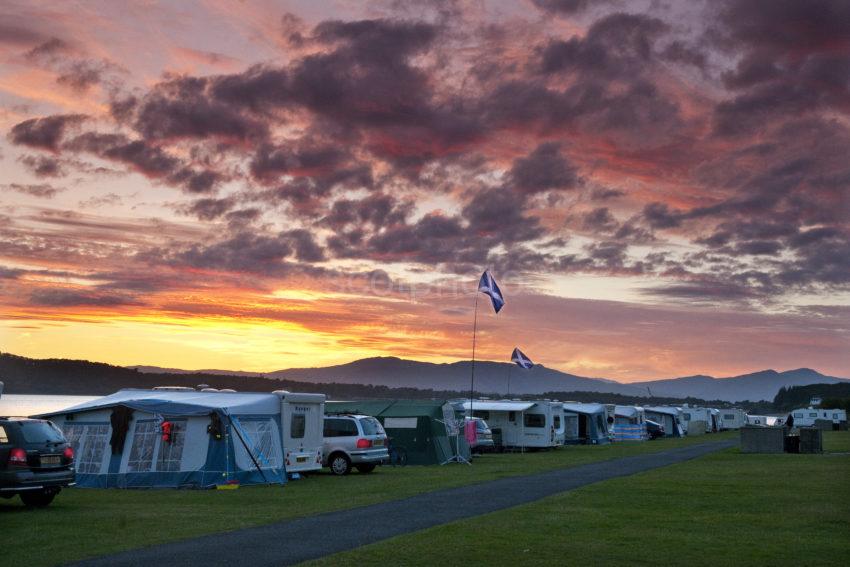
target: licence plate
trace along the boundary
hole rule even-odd
[[[42,456],[40,460],[42,466],[57,466],[61,464],[60,456],[56,455],[52,455],[48,456]]]
[[[377,439],[373,442],[373,446],[383,446],[384,442],[384,440],[382,439]]]
[[[300,456],[296,458],[296,462],[300,463],[307,462],[308,458],[307,456]]]

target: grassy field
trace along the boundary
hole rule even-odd
[[[462,556],[465,564],[643,564],[736,565],[749,564],[845,565],[850,551],[850,454],[850,435],[847,431],[825,433],[825,449],[833,454],[817,455],[747,455],[733,449],[688,462],[624,478],[607,481],[523,506],[403,536],[326,558],[311,565],[359,565],[368,564],[425,565],[457,563]]]
[[[5,544],[3,565],[52,565],[88,557],[206,534],[225,531],[411,496],[428,491],[578,465],[642,453],[653,452],[735,436],[735,432],[712,436],[599,446],[571,446],[548,452],[478,456],[472,466],[460,465],[396,468],[382,467],[367,476],[355,473],[343,478],[319,473],[281,487],[246,487],[233,491],[71,489],[62,492],[48,509],[28,511],[17,499],[0,501],[0,526]]]

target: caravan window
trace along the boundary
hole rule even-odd
[[[801,418],[803,417],[803,413],[801,412],[795,412],[793,415],[794,418]]]
[[[816,419],[817,415],[817,412],[811,412],[809,415],[809,417],[815,417]]]
[[[305,434],[306,424],[306,414],[292,414],[290,428],[290,437],[294,439],[300,438],[304,438]]]
[[[63,431],[67,441],[73,446],[77,471],[81,473],[99,473],[101,469],[105,447],[106,447],[110,428],[108,424],[65,424]]]
[[[154,448],[159,435],[158,427],[156,421],[138,421],[135,425],[132,442],[131,452],[128,460],[127,467],[127,472],[148,472],[152,470]]]
[[[185,420],[171,420],[173,425],[171,442],[161,442],[159,454],[156,467],[156,471],[179,471],[182,459],[182,455],[185,444],[186,434],[187,428]]]
[[[837,420],[838,418],[839,420],[839,416],[838,413],[833,413],[832,416],[832,418]]]
[[[555,429],[560,429],[561,422],[561,418],[559,415],[555,415],[557,416],[554,416],[554,425]]]
[[[545,415],[541,414],[537,414],[526,413],[524,416],[524,427],[540,428],[545,427],[546,421]]]
[[[514,411],[510,411],[509,413],[508,411],[508,420],[511,422],[515,422],[516,420],[515,412]]]
[[[691,414],[689,413],[683,413],[683,417],[685,421],[690,421],[691,417]]]
[[[730,421],[734,421],[735,417],[734,414],[724,414],[723,419],[723,420]]]

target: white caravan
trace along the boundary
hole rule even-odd
[[[682,423],[687,434],[699,434],[708,433],[713,431],[712,423],[714,417],[710,408],[682,406]],[[704,427],[704,431],[693,431],[691,423],[700,423]]]
[[[467,400],[460,404],[466,413],[472,408],[474,417],[480,417],[485,420],[492,430],[501,430],[502,446],[516,448],[551,448],[557,446],[555,430],[555,416],[559,417],[563,429],[563,404],[545,401],[485,400]]]
[[[287,473],[298,473],[310,471],[322,469],[322,458],[324,419],[324,404],[327,396],[320,394],[293,393],[282,390],[273,392],[280,396],[281,402],[282,441],[285,465]]]
[[[842,421],[845,425],[847,421],[846,410],[838,409],[814,408],[809,407],[796,409],[791,412],[794,422],[794,427],[806,427],[813,426],[816,420],[827,420],[833,422],[833,428],[838,429],[842,428]]]
[[[719,422],[718,426],[720,430],[724,430],[739,429],[747,424],[747,415],[744,410],[737,408],[727,408],[719,410]]]

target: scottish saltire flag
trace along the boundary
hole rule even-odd
[[[493,307],[496,313],[498,313],[504,305],[505,301],[499,288],[495,280],[489,272],[489,270],[485,270],[480,280],[479,284],[478,291],[487,294],[491,299]]]
[[[524,369],[529,369],[533,367],[534,363],[516,347],[513,351],[511,359],[516,364]]]

